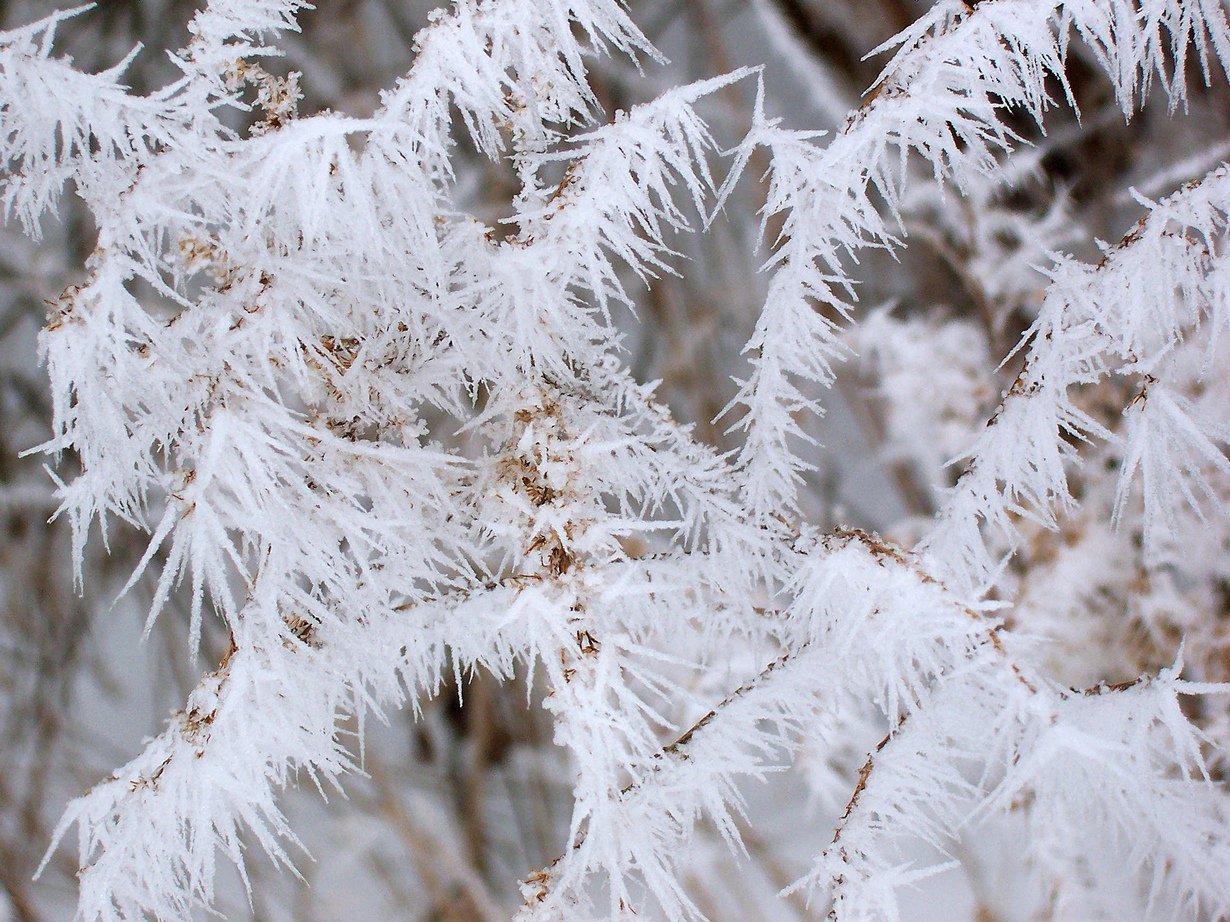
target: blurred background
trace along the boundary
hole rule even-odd
[[[1207,90],[1194,70],[1189,112],[1170,113],[1163,98],[1126,124],[1108,84],[1075,46],[1068,74],[1081,117],[1058,105],[1044,131],[1010,112],[1008,121],[1026,143],[1011,158],[1007,187],[970,176],[963,191],[917,182],[901,216],[910,246],[896,255],[868,253],[859,267],[861,317],[823,419],[808,423],[817,439],[805,508],[813,523],[874,529],[910,542],[960,468],[949,463],[987,418],[1017,368],[996,369],[1028,326],[1041,296],[1052,251],[1097,259],[1096,239],[1118,240],[1142,211],[1132,192],[1158,197],[1230,156],[1230,95],[1222,78]],[[116,598],[144,547],[144,535],[119,528],[91,548],[81,587],[73,584],[66,522],[48,521],[57,505],[44,456],[19,457],[50,434],[48,395],[35,342],[50,300],[78,278],[94,239],[89,217],[69,196],[36,245],[13,226],[0,227],[0,922],[70,919],[75,901],[76,848],[72,835],[53,853],[41,879],[31,880],[65,803],[130,758],[163,724],[226,646],[217,623],[198,654],[189,647],[187,608],[171,606],[142,641],[149,586]],[[508,918],[521,900],[514,883],[556,856],[567,830],[569,782],[532,688],[501,685],[480,675],[467,680],[462,709],[455,686],[367,733],[366,770],[324,801],[312,785],[288,792],[285,806],[311,857],[296,853],[301,881],[252,852],[250,901],[235,877],[218,902],[231,920],[441,920],[451,922]],[[680,84],[749,65],[765,67],[768,113],[799,129],[834,129],[874,82],[884,58],[866,55],[926,11],[927,0],[630,0],[633,17],[671,63],[594,60],[592,84],[608,115]],[[629,290],[638,300],[635,318],[626,315],[628,359],[641,381],[660,380],[660,396],[707,441],[726,449],[736,444],[718,417],[746,366],[740,354],[763,302],[766,246],[758,243],[765,163],[755,161],[711,232],[679,238],[685,271]],[[750,789],[746,857],[732,858],[714,830],[690,881],[694,899],[715,920],[809,919],[816,910],[775,893],[800,875],[850,792],[831,779],[854,778],[867,750],[860,734],[812,753],[803,742],[798,765],[773,789]],[[270,70],[302,72],[301,115],[327,109],[364,116],[412,61],[412,39],[437,3],[420,0],[319,0]],[[1194,630],[1177,615],[1135,612],[1121,588],[1137,577],[1130,530],[1120,537],[1127,565],[1069,618],[1023,625],[1054,642],[1053,668],[1074,682],[1123,678],[1172,660],[1179,635]],[[186,22],[199,4],[183,0],[100,0],[94,9],[61,26],[58,48],[85,69],[103,69],[143,45],[126,76],[134,92],[148,92],[176,76],[165,53],[187,42]],[[982,840],[964,868],[919,891],[907,919],[1047,919],[1042,905],[1015,891],[1010,834]],[[482,160],[459,137],[458,184],[465,207],[490,224],[508,214],[516,180],[506,165]],[[1061,551],[1089,533],[1038,534],[1019,564],[1013,599],[1027,613]],[[1205,677],[1225,678],[1225,585],[1180,583],[1206,603]],[[705,113],[724,146],[734,145],[751,122],[752,86],[739,84],[708,103]],[[0,23],[8,29],[40,18],[60,6],[47,0],[0,0]],[[59,475],[72,474],[74,458],[64,457]],[[919,366],[920,343],[933,359]]]

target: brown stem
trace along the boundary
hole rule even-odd
[[[418,874],[442,922],[495,922],[503,917],[475,870],[466,866],[450,868],[447,852],[438,837],[432,835],[408,813],[384,767],[369,754],[366,767],[374,789],[377,804],[408,851]]]

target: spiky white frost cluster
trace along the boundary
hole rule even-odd
[[[971,825],[1002,813],[1025,817],[1025,851],[1070,919],[1230,913],[1230,802],[1205,769],[1206,741],[1180,708],[1179,697],[1219,691],[1165,673],[1079,692],[1054,681],[997,621],[989,598],[1025,525],[1071,512],[1079,442],[1113,435],[1076,402],[1076,389],[1118,375],[1142,382],[1129,401],[1121,493],[1100,510],[1126,515],[1139,479],[1151,548],[1193,507],[1225,517],[1227,409],[1194,404],[1171,379],[1196,375],[1224,395],[1217,338],[1229,319],[1225,255],[1230,176],[1225,166],[1161,202],[1095,267],[1061,260],[1024,346],[1025,366],[916,553],[857,531],[818,535],[798,514],[800,411],[819,408],[813,386],[830,384],[856,300],[846,265],[864,247],[894,247],[911,155],[957,186],[995,181],[1015,137],[1001,119],[1008,106],[1041,120],[1073,39],[1089,44],[1129,114],[1153,82],[1182,105],[1185,61],[1194,56],[1209,81],[1230,61],[1230,25],[1220,0],[944,0],[904,35],[874,92],[833,137],[782,129],[762,108],[724,183],[709,173],[718,153],[694,105],[746,73],[685,87],[603,124],[585,77],[586,55],[607,50],[652,59],[656,53],[617,0],[460,0],[418,37],[416,64],[370,119],[295,115],[295,85],[261,69],[269,36],[294,26],[298,0],[214,0],[193,20],[179,80],[146,97],[123,87],[123,67],[87,75],[53,52],[58,16],[0,37],[0,129],[6,209],[34,232],[66,182],[89,204],[99,230],[83,281],[58,299],[41,340],[55,395],[55,434],[44,450],[78,454],[83,473],[59,487],[78,552],[113,517],[152,534],[142,567],[162,567],[154,611],[184,583],[198,624],[208,604],[229,626],[233,646],[159,738],[65,813],[81,837],[81,919],[182,918],[213,899],[218,852],[242,868],[245,831],[279,859],[294,836],[276,802],[292,775],[330,786],[356,765],[338,738],[342,719],[398,706],[437,687],[443,672],[483,667],[502,677],[534,663],[547,681],[556,742],[572,755],[575,809],[559,861],[523,882],[524,920],[699,916],[681,877],[695,824],[707,818],[737,847],[742,779],[765,777],[808,740],[826,739],[850,708],[876,707],[890,730],[866,761],[832,839],[798,887],[838,919],[895,918],[897,888],[937,869],[911,867],[911,841],[947,849]],[[629,276],[681,270],[666,241],[710,216],[758,148],[772,157],[766,217],[782,216],[768,299],[751,343],[751,372],[729,411],[747,438],[733,459],[708,450],[629,375],[612,315]],[[502,239],[454,205],[451,152],[462,131],[486,157],[509,159],[520,179],[513,234]],[[765,669],[717,700],[696,700],[704,716],[688,729],[668,717],[679,667],[704,669],[738,641],[766,651]],[[264,119],[247,134],[227,125],[252,84]],[[464,440],[440,445],[431,433],[461,428]]]

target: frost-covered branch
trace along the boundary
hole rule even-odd
[[[894,249],[900,244],[897,235],[910,158],[917,155],[937,181],[961,185],[965,176],[997,174],[1000,157],[1019,141],[1002,116],[1015,108],[1039,123],[1052,103],[1047,82],[1054,79],[1070,97],[1064,67],[1071,33],[1076,32],[1090,47],[1112,81],[1126,116],[1157,74],[1175,105],[1185,98],[1183,62],[1193,44],[1206,76],[1213,65],[1208,50],[1211,45],[1223,67],[1230,66],[1230,21],[1221,2],[1162,2],[1141,8],[1125,0],[1038,3],[1033,0],[990,0],[972,6],[960,0],[942,0],[919,22],[880,49],[898,48],[869,96],[825,146],[815,143],[815,133],[784,130],[766,116],[758,102],[757,124],[742,147],[744,162],[757,145],[769,149],[774,163],[764,216],[781,215],[783,222],[776,251],[765,266],[772,271],[769,295],[746,350],[752,354],[752,373],[731,405],[746,408],[736,425],[748,434],[740,461],[753,505],[762,514],[796,507],[796,490],[805,467],[790,442],[807,438],[796,417],[820,406],[804,389],[833,382],[832,363],[844,353],[838,334],[840,320],[850,320],[856,293],[848,266],[863,248]]]
[[[1182,400],[1168,399],[1156,384],[1170,352],[1200,324],[1221,325],[1217,310],[1223,296],[1211,283],[1230,215],[1230,172],[1223,166],[1157,204],[1095,267],[1068,260],[1057,265],[1042,308],[1029,334],[1024,366],[982,435],[969,452],[970,464],[948,499],[924,548],[970,588],[982,587],[994,574],[998,563],[980,533],[981,521],[1000,533],[1013,534],[1013,516],[1025,515],[1053,525],[1057,514],[1074,506],[1067,469],[1076,459],[1076,447],[1087,439],[1112,437],[1104,425],[1079,406],[1078,388],[1094,385],[1115,373],[1144,380],[1144,389],[1123,409],[1131,422],[1127,463],[1120,477],[1121,499],[1138,467],[1145,466],[1147,515],[1165,517],[1172,485],[1158,482],[1159,471],[1182,471],[1173,485],[1196,502],[1200,458],[1220,467],[1225,462],[1210,440],[1220,433],[1205,434],[1185,416]],[[1158,453],[1182,452],[1188,460]]]
[[[195,15],[172,82],[145,96],[124,88],[122,66],[88,75],[52,52],[58,17],[0,36],[0,139],[7,205],[31,230],[71,182],[97,227],[81,279],[54,300],[40,339],[52,391],[52,433],[37,450],[76,462],[57,474],[58,513],[70,523],[78,585],[87,582],[86,549],[121,532],[140,534],[144,550],[126,588],[152,583],[147,631],[181,598],[193,653],[215,619],[231,649],[139,756],[70,806],[58,833],[77,827],[82,865],[79,919],[181,918],[218,905],[218,857],[249,873],[246,840],[293,869],[300,846],[281,797],[297,778],[327,791],[364,766],[349,733],[481,673],[495,683],[525,682],[549,723],[568,822],[546,832],[562,857],[525,880],[521,919],[702,918],[708,910],[688,883],[688,863],[707,823],[738,853],[748,784],[773,778],[816,750],[851,793],[798,886],[842,918],[892,918],[901,887],[936,869],[909,866],[921,847],[951,851],[981,823],[1023,813],[1030,863],[1065,910],[1114,914],[1103,895],[1126,892],[1125,903],[1224,913],[1225,796],[1205,767],[1208,719],[1179,709],[1178,695],[1211,700],[1214,684],[1187,685],[1174,669],[1129,685],[1071,691],[1009,627],[1036,599],[999,566],[1030,526],[1053,527],[1082,499],[1086,515],[1137,521],[1131,479],[1143,480],[1144,575],[1157,577],[1156,528],[1181,503],[1224,517],[1228,421],[1202,378],[1227,318],[1225,236],[1230,190],[1225,167],[1163,201],[1096,267],[1061,259],[1023,347],[1025,366],[918,552],[868,532],[808,524],[797,490],[812,460],[796,450],[851,341],[860,254],[901,249],[912,162],[957,194],[1009,186],[1017,116],[1041,123],[1056,87],[1066,94],[1069,41],[1081,37],[1128,115],[1157,81],[1172,105],[1183,105],[1188,59],[1211,81],[1230,48],[1230,25],[1219,1],[945,0],[885,47],[897,50],[877,85],[832,137],[780,127],[760,86],[752,129],[724,166],[704,108],[752,70],[676,87],[605,120],[590,62],[607,51],[645,61],[660,57],[619,0],[458,0],[418,34],[413,65],[369,117],[305,113],[299,76],[263,66],[306,5],[296,0],[215,0]],[[758,147],[773,156],[764,225],[780,220],[766,302],[750,339],[751,371],[730,404],[743,443],[726,453],[702,442],[628,366],[643,288],[685,271],[686,237],[712,225]],[[507,216],[492,227],[467,211],[466,156],[510,182]],[[1124,437],[1118,472],[1088,496],[1073,487],[1079,442]],[[990,310],[979,354],[934,387],[976,416],[980,361],[1001,332]],[[1128,378],[1123,425],[1085,402],[1088,389]],[[1024,252],[1039,254],[1067,220],[1058,207],[1042,215]],[[889,364],[884,313],[861,329]],[[902,347],[942,361],[939,334]],[[1021,256],[1003,290],[1024,303]]]

